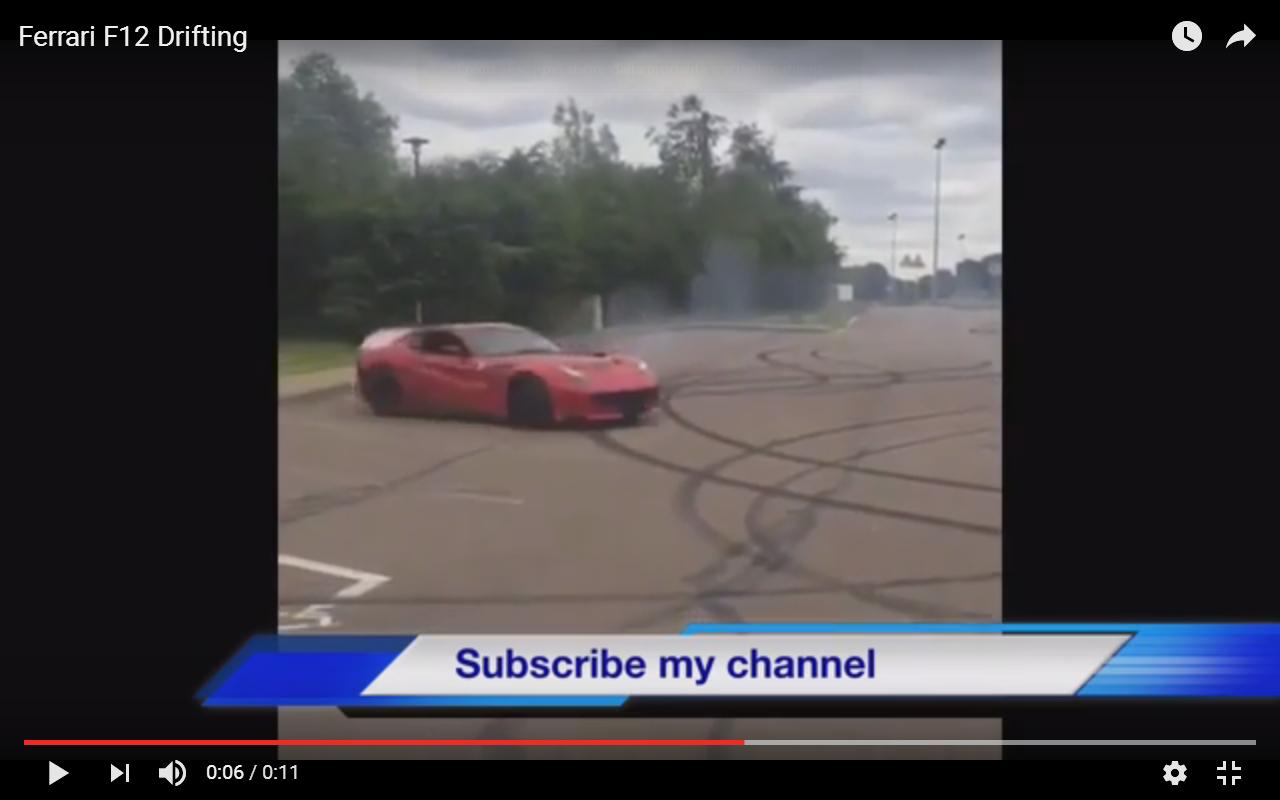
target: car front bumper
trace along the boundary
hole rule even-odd
[[[657,385],[638,388],[619,390],[594,390],[586,388],[561,392],[557,398],[556,417],[562,421],[606,422],[638,418],[650,413],[657,407],[660,395]]]

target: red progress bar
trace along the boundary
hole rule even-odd
[[[688,747],[699,746],[746,746],[744,739],[228,739],[224,740],[208,739],[24,739],[24,746],[56,746],[61,747],[82,746],[105,747],[172,747],[216,746],[225,747],[256,746],[339,746],[344,747],[367,746],[389,747],[398,746],[435,747],[548,746],[621,746],[625,747],[656,746]]]

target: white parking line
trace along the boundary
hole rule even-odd
[[[333,608],[333,604],[312,604],[298,612],[288,612],[281,610],[279,614],[279,619],[298,620],[302,621],[285,624],[278,624],[278,631],[295,630],[304,630],[316,628],[325,628],[334,626],[334,621],[330,612]]]
[[[460,490],[441,490],[428,492],[430,496],[448,499],[457,499],[513,505],[524,505],[525,499],[518,497]]]
[[[278,554],[278,564],[351,580],[353,583],[335,594],[334,597],[347,599],[361,596],[390,580],[388,576],[351,569],[284,554]]]

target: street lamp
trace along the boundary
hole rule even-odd
[[[940,206],[941,162],[942,150],[946,143],[945,137],[940,137],[933,147],[937,151],[936,168],[935,197],[935,221],[932,272],[930,287],[930,300],[936,300],[938,296],[937,277],[937,269],[939,254]]]
[[[891,284],[896,282],[896,238],[898,214],[895,211],[888,216],[888,220],[892,223],[891,234],[891,253],[888,266],[888,270],[891,280]]]
[[[415,179],[419,174],[419,160],[420,148],[424,145],[429,143],[428,139],[421,137],[408,137],[402,141],[411,147],[413,155],[413,173]]]

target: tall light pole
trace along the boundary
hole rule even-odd
[[[408,137],[402,141],[411,147],[413,155],[413,173],[415,180],[419,174],[419,168],[420,148],[424,145],[429,143],[428,139],[421,137]]]
[[[930,300],[936,300],[938,296],[937,277],[937,269],[939,254],[940,206],[941,162],[942,150],[947,140],[943,137],[938,139],[933,148],[937,151],[936,166],[935,199],[935,222],[932,273],[930,285]]]
[[[894,212],[888,216],[888,220],[892,223],[891,234],[891,253],[888,266],[888,270],[891,281],[890,289],[894,290],[896,282],[896,238],[898,214]]]
[[[408,137],[402,141],[411,147],[413,156],[413,177],[416,181],[419,176],[420,166],[420,150],[422,146],[429,143],[429,139],[422,137]],[[415,301],[415,319],[418,324],[423,322],[422,303],[420,298]]]

